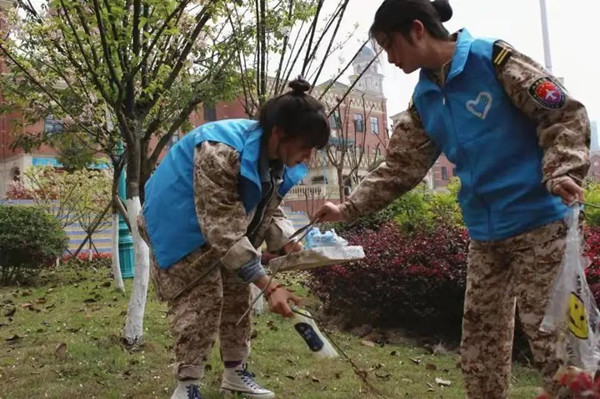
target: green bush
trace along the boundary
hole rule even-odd
[[[392,220],[396,222],[403,233],[411,234],[421,232],[433,232],[439,225],[461,228],[465,227],[462,219],[462,215],[458,203],[458,193],[460,186],[458,179],[453,179],[447,186],[448,192],[434,192],[430,190],[423,184],[419,185],[409,192],[401,196],[386,208],[372,215],[368,215],[351,224],[337,223],[326,227],[332,227],[341,233],[358,228],[363,228],[373,230],[378,230],[380,226]]]
[[[51,265],[57,257],[61,256],[67,248],[68,238],[56,219],[41,209],[35,207],[21,206],[6,206],[0,206],[0,283],[4,285],[16,283],[20,284],[30,282],[44,266]]]
[[[585,190],[585,202],[596,205],[600,205],[600,183],[598,182],[589,180],[585,182],[584,186]],[[589,206],[585,206],[585,212],[587,224],[591,227],[600,227],[600,208]]]

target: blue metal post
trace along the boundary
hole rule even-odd
[[[118,247],[119,255],[119,260],[121,272],[123,278],[134,278],[134,255],[133,240],[128,227],[122,215],[119,213],[119,243]],[[125,201],[126,197],[126,172],[124,167],[121,172],[119,180],[118,193],[119,197]],[[119,142],[119,148],[122,152],[122,144]],[[135,224],[135,221],[130,222]]]

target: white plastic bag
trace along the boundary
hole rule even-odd
[[[268,264],[269,268],[274,271],[281,272],[294,272],[302,270],[307,270],[326,266],[342,264],[360,260],[365,257],[364,251],[361,246],[325,246],[321,247],[314,247],[310,249],[306,249],[273,259]]]
[[[559,358],[570,365],[576,366],[594,375],[600,361],[600,330],[600,313],[585,278],[585,268],[587,264],[587,259],[583,258],[581,252],[581,238],[578,224],[580,208],[576,205],[569,208],[566,218],[568,229],[566,241],[566,248],[561,267],[555,281],[553,290],[540,329],[545,332],[559,332],[559,339],[557,350]]]

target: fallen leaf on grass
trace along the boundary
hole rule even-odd
[[[420,358],[411,358],[410,360],[414,363],[418,365],[419,364],[421,363],[422,359]]]
[[[23,338],[23,336],[20,336],[17,334],[14,335],[8,338],[6,338],[6,341],[11,342],[13,342],[19,340]]]
[[[59,343],[56,347],[54,352],[55,356],[62,359],[63,358],[65,358],[67,349],[67,344],[65,343]]]
[[[435,364],[430,363],[426,364],[426,366],[427,371],[428,370],[435,371],[437,370],[437,366]]]
[[[370,372],[376,370],[378,370],[385,367],[385,364],[381,363],[379,363],[375,365],[368,370]]]
[[[375,347],[375,343],[371,341],[366,340],[362,340],[364,341],[361,341],[361,345],[369,347]]]
[[[14,315],[16,311],[16,308],[14,307],[12,307],[8,309],[5,312],[5,316],[9,317]]]
[[[435,381],[438,385],[443,386],[449,386],[451,385],[451,381],[442,379],[440,378],[435,378]]]

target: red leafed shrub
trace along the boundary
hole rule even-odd
[[[384,223],[378,231],[361,228],[348,230],[344,235],[350,245],[362,245],[367,257],[361,261],[346,265],[317,269],[312,272],[311,289],[324,303],[328,312],[341,314],[358,324],[367,322],[379,326],[408,328],[418,332],[450,333],[455,336],[460,331],[466,276],[468,235],[464,229],[443,225],[435,226],[431,232],[418,232],[408,235],[402,232],[394,221]]]
[[[600,227],[593,227],[586,230],[586,240],[588,247],[586,254],[589,258],[591,263],[586,270],[586,277],[591,290],[594,295],[596,302],[600,306]]]
[[[20,200],[33,199],[35,194],[22,183],[18,181],[13,181],[9,183],[6,195],[7,199]]]

